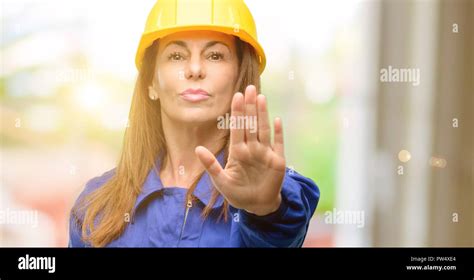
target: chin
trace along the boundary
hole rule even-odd
[[[182,122],[189,123],[202,123],[217,122],[217,117],[219,116],[212,114],[210,114],[209,111],[204,108],[187,108],[183,110],[178,110],[181,112],[177,115],[175,115],[175,119]]]

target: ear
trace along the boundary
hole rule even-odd
[[[155,100],[159,99],[159,95],[157,90],[155,89],[154,84],[153,85],[148,87],[148,92],[150,99]]]

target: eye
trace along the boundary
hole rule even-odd
[[[209,60],[214,61],[218,61],[223,59],[224,57],[224,55],[222,53],[218,52],[214,51],[216,52],[211,52],[207,57]]]
[[[168,55],[168,60],[175,61],[180,61],[184,59],[184,57],[181,53],[177,52],[174,52]]]

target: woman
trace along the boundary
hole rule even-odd
[[[282,122],[275,118],[273,145],[265,97],[260,94],[260,76],[265,66],[265,55],[257,40],[255,23],[243,0],[160,0],[153,7],[138,49],[136,61],[139,72],[134,94],[121,157],[117,167],[89,181],[73,207],[70,220],[70,246],[75,247],[254,247],[299,247],[303,243],[309,222],[319,201],[319,189],[312,181],[285,167]],[[231,120],[223,125],[222,120]]]

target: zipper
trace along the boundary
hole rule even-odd
[[[189,211],[192,207],[192,200],[190,199],[188,199],[186,207],[185,212],[183,223],[182,225],[180,234],[178,242],[177,247],[179,247],[180,242],[182,238],[185,227],[186,224]]]

